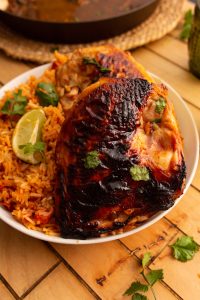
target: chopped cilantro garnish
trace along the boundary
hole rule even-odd
[[[36,95],[38,96],[40,105],[43,106],[48,106],[52,105],[53,106],[57,106],[58,104],[59,98],[57,93],[53,84],[44,82],[40,82],[37,86],[36,91]]]
[[[96,151],[90,151],[92,152],[88,152],[85,159],[83,159],[84,163],[84,167],[88,169],[93,169],[97,167],[98,167],[101,162],[99,158],[99,153]]]
[[[156,102],[155,112],[159,114],[162,114],[165,108],[166,104],[165,99],[162,97],[160,97]]]
[[[199,248],[198,244],[194,241],[192,237],[187,236],[183,236],[177,239],[177,240],[171,247],[173,250],[173,254],[176,259],[181,261],[184,262],[185,262],[192,259],[195,254],[199,249]]]
[[[134,181],[142,181],[140,180],[148,181],[150,179],[149,174],[149,172],[147,168],[142,166],[135,165],[130,168],[130,172],[131,176]]]
[[[45,147],[45,143],[40,141],[36,142],[35,144],[29,143],[22,145],[19,146],[19,149],[23,149],[25,155],[26,154],[32,154],[36,152],[40,152],[40,153],[44,151]]]
[[[26,97],[22,95],[22,91],[21,89],[17,91],[19,92],[14,93],[12,98],[7,99],[7,100],[3,106],[1,110],[2,113],[6,115],[23,115],[25,112],[25,108],[27,104],[27,99]]]
[[[83,63],[86,65],[92,65],[96,66],[98,70],[102,73],[107,73],[111,71],[111,70],[100,65],[96,60],[97,59],[90,58],[88,57],[84,57],[83,59]]]
[[[161,123],[162,118],[161,120],[161,118],[156,118],[152,120],[151,119],[151,123]]]

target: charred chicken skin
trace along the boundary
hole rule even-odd
[[[184,187],[185,175],[185,168],[182,141],[174,114],[173,106],[167,99],[167,89],[162,85],[158,85],[141,78],[108,78],[103,78],[83,90],[76,99],[72,107],[66,114],[66,119],[61,130],[56,149],[56,155],[58,171],[56,193],[56,216],[61,229],[61,235],[66,238],[89,238],[118,233],[129,229],[146,220],[152,215],[161,210],[166,210],[174,204],[175,199],[181,195]]]

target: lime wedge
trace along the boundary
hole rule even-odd
[[[35,155],[35,153],[27,153],[25,154],[23,149],[20,149],[20,145],[25,145],[31,143],[33,146],[36,142],[41,141],[42,133],[42,129],[46,119],[44,111],[41,109],[35,109],[28,112],[21,117],[16,126],[13,134],[12,141],[12,147],[14,152],[18,158],[28,163],[33,164],[38,164],[41,160],[38,155]]]

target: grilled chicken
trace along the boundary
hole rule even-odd
[[[167,90],[165,86],[156,84],[141,78],[112,78],[106,77],[99,80],[83,90],[76,99],[72,107],[66,114],[66,119],[61,130],[56,149],[56,155],[58,170],[55,205],[56,203],[56,216],[61,229],[62,236],[66,238],[89,238],[112,234],[127,230],[146,220],[152,215],[161,210],[165,210],[172,206],[176,198],[180,196],[184,188],[185,176],[185,165],[183,155],[182,141],[174,114],[173,106],[167,99]],[[100,59],[104,67],[112,68],[108,56],[101,55]],[[135,74],[134,65],[124,69],[124,74]],[[124,65],[120,65],[121,70]]]
[[[151,78],[140,64],[136,62],[132,55],[117,48],[111,45],[105,45],[107,46],[90,47],[88,48],[78,49],[64,56],[65,63],[56,65],[56,74],[57,88],[64,110],[66,111],[71,108],[78,95],[89,85],[97,81],[102,77],[116,78],[127,77],[137,77],[146,79],[150,82],[152,82]]]

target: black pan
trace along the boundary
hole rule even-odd
[[[89,42],[96,41],[102,39],[106,39],[118,35],[131,29],[141,23],[150,16],[156,7],[159,0],[141,0],[141,5],[135,9],[132,10],[119,16],[100,20],[79,22],[49,22],[38,20],[30,19],[22,17],[16,16],[8,12],[0,11],[0,20],[5,23],[14,30],[15,30],[32,39],[40,40],[44,42],[63,43],[74,43]]]

